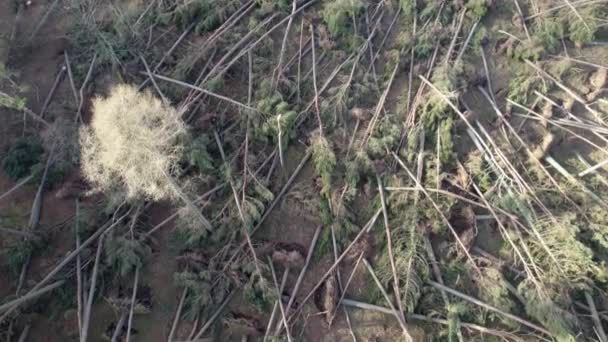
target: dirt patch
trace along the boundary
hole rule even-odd
[[[174,224],[168,224],[157,234],[153,237],[157,242],[155,250],[142,273],[143,274],[142,281],[152,288],[152,305],[153,309],[151,313],[139,316],[135,322],[134,327],[138,330],[137,341],[164,341],[169,334],[170,329],[180,296],[182,291],[174,285],[173,275],[178,269],[176,255],[170,250],[170,246],[167,242],[171,240],[171,235],[174,228]],[[154,205],[149,212],[149,223],[153,226],[162,221],[173,209],[168,206]]]

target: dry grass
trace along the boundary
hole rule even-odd
[[[186,127],[179,114],[175,109],[154,97],[148,92],[138,92],[135,87],[123,84],[114,87],[107,98],[96,98],[93,102],[93,117],[89,126],[81,128],[80,135],[82,166],[82,173],[89,181],[95,191],[108,191],[125,190],[127,198],[143,198],[158,200],[176,196],[173,187],[167,180],[167,176],[173,173],[182,151],[180,140],[186,135]]]

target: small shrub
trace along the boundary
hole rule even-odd
[[[219,2],[211,0],[177,0],[172,10],[159,16],[159,20],[165,24],[174,23],[181,28],[187,27],[192,23],[196,23],[194,31],[198,33],[208,32],[216,29],[227,19],[230,14],[238,9],[241,4],[239,0],[231,0]]]
[[[20,111],[26,108],[26,99],[18,95],[26,92],[28,87],[17,84],[13,79],[17,74],[7,68],[1,60],[0,62],[0,84],[2,87],[2,91],[0,91],[0,107],[18,110]]]
[[[482,18],[487,12],[487,0],[469,0],[466,5],[466,8],[477,18]]]
[[[363,4],[361,0],[334,0],[325,4],[321,14],[322,14],[323,19],[327,25],[329,32],[334,36],[338,36],[343,34],[347,31],[349,24],[354,16],[356,16],[363,7]]]
[[[89,68],[93,55],[97,56],[95,70],[101,70],[102,67],[110,65],[113,69],[123,68],[125,63],[138,59],[138,54],[133,51],[141,52],[148,61],[154,50],[146,48],[148,37],[147,30],[142,30],[145,34],[139,31],[144,27],[150,27],[156,15],[154,8],[148,11],[142,18],[137,26],[134,25],[140,17],[147,6],[147,2],[138,2],[138,6],[123,6],[117,3],[109,6],[107,2],[102,5],[97,1],[79,0],[71,6],[75,11],[76,19],[68,29],[67,36],[72,48],[71,62],[73,69],[74,78],[80,81],[84,80]]]
[[[405,17],[409,17],[415,13],[416,9],[416,1],[414,0],[399,0],[399,8],[400,6],[402,12]]]
[[[206,135],[201,135],[191,140],[186,143],[185,152],[185,158],[189,164],[195,167],[200,171],[204,172],[214,170],[213,160],[206,147],[209,146],[210,140]]]
[[[109,235],[105,243],[106,258],[107,262],[120,276],[124,276],[143,266],[143,261],[148,254],[152,253],[150,249],[143,241],[119,236]]]
[[[193,319],[202,311],[204,315],[210,313],[225,298],[229,291],[230,283],[226,277],[219,276],[218,282],[213,283],[213,272],[207,271],[196,272],[186,271],[178,272],[174,274],[174,281],[177,286],[185,288],[189,291],[185,301],[184,310],[185,317],[189,319]]]
[[[544,46],[549,53],[554,53],[556,49],[560,47],[560,39],[565,35],[565,29],[563,21],[556,19],[549,18],[542,21],[538,30],[537,34],[543,43]]]
[[[579,47],[581,47],[585,44],[590,42],[594,39],[597,28],[597,23],[593,20],[585,20],[584,22],[580,19],[575,17],[571,17],[568,21],[569,25],[570,40],[575,43]]]
[[[525,309],[527,314],[538,321],[549,330],[558,342],[575,342],[576,340],[574,331],[576,326],[577,319],[569,312],[559,307],[550,297],[545,294],[540,294],[529,281],[523,281],[518,287],[518,291],[525,300]]]
[[[177,223],[174,237],[175,241],[179,245],[179,249],[184,249],[198,247],[204,242],[210,233],[205,229],[201,229],[200,223],[198,220],[198,216],[189,206],[184,206],[178,210]]]
[[[297,116],[296,111],[292,110],[287,102],[283,101],[280,93],[269,94],[264,88],[266,84],[262,83],[262,92],[265,92],[257,103],[257,107],[260,114],[251,116],[253,129],[253,134],[255,138],[265,142],[269,140],[273,141],[282,151],[286,150]]]
[[[270,312],[272,305],[276,300],[276,294],[275,289],[266,278],[260,277],[256,277],[252,276],[243,289],[243,295],[244,299],[253,304],[256,308],[262,312]]]
[[[43,149],[40,143],[30,137],[29,139],[27,138],[19,139],[10,149],[2,162],[2,166],[4,171],[11,179],[16,180],[29,175],[33,166],[40,162],[40,159],[43,152]]]
[[[47,246],[46,241],[39,239],[32,239],[30,240],[20,240],[8,248],[5,261],[5,265],[16,277],[20,274],[22,266],[33,256],[42,253]]]
[[[524,69],[516,72],[516,75],[509,81],[508,98],[518,103],[526,105],[531,99],[531,95],[536,89],[542,93],[546,93],[548,90],[548,85],[542,78],[532,71],[528,69]]]
[[[11,96],[2,92],[0,92],[0,107],[4,107],[6,108],[18,110],[20,111],[26,108],[26,102],[25,98]]]
[[[544,55],[546,51],[546,48],[543,41],[542,42],[543,37],[537,36],[533,36],[531,40],[527,40],[522,42],[515,45],[513,49],[508,50],[508,53],[511,58],[519,60],[523,60],[527,59],[535,61],[540,60]]]
[[[422,294],[422,287],[429,274],[428,265],[424,251],[422,238],[415,228],[415,224],[411,221],[407,222],[407,216],[403,215],[404,220],[402,224],[398,226],[393,221],[391,234],[393,241],[393,254],[395,266],[399,279],[401,299],[404,309],[408,313],[413,312]],[[379,255],[377,263],[377,274],[382,283],[387,284],[393,282],[394,277],[388,251],[384,250]]]
[[[320,192],[329,198],[331,189],[333,172],[336,166],[336,157],[327,139],[322,134],[317,134],[313,137],[310,149],[312,150],[312,158],[315,169],[321,180],[322,190]]]
[[[381,119],[368,141],[367,151],[371,159],[380,159],[385,156],[387,148],[393,150],[398,145],[401,132],[399,125],[394,122],[396,116],[393,114],[388,114],[383,118]]]

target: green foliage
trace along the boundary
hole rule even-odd
[[[453,120],[450,116],[440,122],[438,129],[438,134],[440,141],[436,142],[440,144],[439,155],[440,160],[443,164],[449,162],[452,158],[454,147],[453,137],[452,136]]]
[[[334,219],[331,210],[330,206],[330,202],[327,196],[320,196],[319,201],[319,215],[322,225],[326,228],[322,230],[319,237],[314,250],[314,256],[316,260],[320,259],[320,258],[328,253],[332,250],[332,239],[330,227],[334,224]]]
[[[215,92],[219,92],[223,89],[224,85],[224,75],[223,73],[219,73],[219,74],[213,77],[209,80],[208,80],[206,84],[206,88],[210,91]]]
[[[0,107],[3,107],[20,111],[25,109],[26,107],[26,98],[11,96],[9,95],[0,91]]]
[[[261,11],[265,13],[271,12],[276,10],[283,11],[290,9],[293,3],[289,0],[256,0],[256,1],[259,5],[261,7]]]
[[[528,68],[517,70],[516,75],[509,82],[508,98],[520,104],[524,105],[529,104],[531,94],[536,90],[540,91],[542,93],[546,93],[548,90],[548,86],[545,80]]]
[[[197,213],[193,211],[190,207],[186,206],[179,209],[176,224],[174,239],[185,248],[200,247],[207,238],[209,234],[208,230],[201,225]]]
[[[595,255],[600,255],[604,260],[608,258],[608,231],[605,226],[608,226],[608,217],[604,208],[598,205],[589,205],[586,209],[586,216],[588,220],[586,224],[581,226],[582,230],[582,236],[592,244]],[[579,221],[583,221],[582,217]]]
[[[523,60],[527,59],[535,61],[540,60],[544,55],[546,48],[543,44],[542,37],[534,36],[530,40],[526,40],[517,44],[512,49],[508,49],[507,54],[512,58],[519,60]]]
[[[259,113],[254,113],[250,116],[254,137],[266,143],[270,139],[284,151],[287,147],[292,128],[294,126],[297,114],[286,101],[284,101],[280,93],[271,91],[272,87],[268,81],[261,83],[258,95],[258,99],[256,106]]]
[[[205,270],[206,271],[194,272],[186,271],[174,273],[174,281],[176,286],[186,288],[187,294],[184,305],[184,316],[189,319],[194,319],[199,312],[209,313],[216,308],[218,304],[222,302],[228,293],[230,285],[229,280],[221,276],[215,284],[213,281],[212,272]]]
[[[581,10],[579,12],[583,18],[580,18],[573,13],[570,13],[567,20],[569,34],[570,40],[579,46],[581,46],[592,41],[593,40],[598,29],[598,26],[594,16],[598,14],[593,7]],[[600,9],[597,6],[595,9]]]
[[[606,9],[597,5],[595,6],[587,6],[577,10],[582,19],[569,8],[562,9],[553,16],[536,20],[533,28],[531,40],[527,40],[517,46],[512,53],[514,57],[538,60],[546,53],[555,53],[561,46],[561,39],[567,37],[578,46],[581,46],[592,41],[599,28],[596,18]]]
[[[47,241],[40,239],[30,239],[26,240],[18,240],[8,247],[6,256],[4,258],[4,264],[12,274],[19,276],[22,266],[33,257],[42,253],[47,247]]]
[[[575,214],[567,213],[556,218],[557,222],[547,219],[536,220],[533,224],[541,239],[532,237],[528,238],[527,244],[533,259],[544,271],[542,281],[558,289],[563,287],[589,284],[591,277],[606,281],[606,272],[603,266],[596,263],[593,259],[593,252],[577,239],[580,230],[576,223]]]
[[[422,287],[429,274],[428,265],[423,239],[416,227],[418,220],[416,210],[405,197],[391,197],[388,203],[392,240],[393,244],[392,248],[395,266],[399,280],[401,301],[407,314],[413,312],[422,294]],[[383,230],[382,235],[379,234],[377,239],[384,242],[383,250],[378,253],[377,274],[383,284],[393,283],[394,276],[386,244],[386,237]]]
[[[325,92],[326,96],[320,103],[320,114],[324,128],[330,130],[335,127],[338,123],[347,121],[346,115],[349,109],[363,105],[365,100],[373,97],[378,93],[378,89],[370,77],[366,77],[358,82],[352,80],[356,79],[356,74],[351,80],[349,76],[346,77],[350,80],[334,87],[331,87]]]
[[[159,20],[164,24],[174,23],[183,29],[195,22],[194,31],[198,33],[208,32],[216,29],[227,19],[229,15],[240,7],[241,3],[237,0],[233,0],[223,1],[219,3],[211,0],[174,0],[174,6],[172,10],[160,15]]]
[[[40,162],[40,159],[43,152],[43,149],[41,145],[36,139],[31,137],[27,138],[22,138],[16,141],[14,145],[8,151],[2,162],[2,167],[7,176],[13,180],[17,180],[30,174],[33,166]]]
[[[415,125],[406,136],[406,140],[404,145],[400,151],[400,155],[409,163],[413,163],[417,158],[420,150],[421,144],[421,133],[423,129],[420,125]]]
[[[565,60],[561,60],[553,62],[548,66],[547,71],[558,79],[560,79],[569,75],[570,75],[572,70],[573,64],[571,61],[567,60],[563,59]]]
[[[347,33],[349,28],[349,24],[352,20],[359,12],[363,8],[363,4],[361,0],[332,0],[325,3],[321,14],[325,23],[326,23],[329,31],[333,36],[339,36]]]
[[[435,45],[436,39],[436,35],[430,30],[425,30],[422,32],[417,34],[415,38],[414,53],[416,59],[422,59],[430,57]]]
[[[151,50],[145,48],[148,35],[140,35],[134,24],[144,10],[143,6],[134,7],[132,11],[111,6],[101,14],[96,2],[88,3],[84,2],[76,8],[81,12],[76,15],[81,20],[76,20],[72,26],[68,28],[68,37],[71,46],[75,47],[71,60],[75,79],[84,79],[94,55],[96,55],[96,69],[109,65],[115,68],[122,67],[123,63],[139,57],[132,52],[137,51],[143,53],[144,57],[149,55]],[[156,14],[153,9],[146,15],[147,20]]]
[[[438,3],[431,1],[424,1],[425,5],[424,7],[420,9],[419,14],[419,18],[423,20],[418,22],[423,22],[430,19],[435,17],[439,8],[439,3]]]
[[[204,66],[203,61],[206,61],[213,57],[213,51],[208,51],[211,49],[201,49],[201,47],[197,45],[190,45],[185,47],[177,57],[175,64],[175,66],[171,72],[170,77],[177,79],[188,79],[192,72],[198,70]],[[175,98],[180,96],[180,95],[185,89],[182,88],[170,87],[168,91],[164,90],[167,88],[161,88],[169,98]],[[162,87],[162,83],[158,85]]]
[[[358,185],[362,178],[373,174],[373,168],[372,163],[365,151],[358,150],[353,157],[345,162],[345,168],[344,181],[347,188],[345,192],[345,200],[348,201],[353,200],[357,192]]]
[[[267,312],[271,311],[272,306],[276,299],[276,289],[267,279],[262,277],[262,278],[253,275],[243,288],[243,296],[245,300],[252,304],[261,312]]]
[[[45,131],[42,134],[43,146],[54,146],[52,157],[52,161],[47,176],[47,185],[52,186],[61,183],[72,169],[79,164],[80,158],[80,150],[78,130],[78,123],[73,121],[62,118],[57,118],[53,123],[53,128]],[[41,176],[43,173],[45,165],[41,163],[33,168],[34,173]]]
[[[201,134],[195,138],[188,141],[184,149],[185,154],[184,159],[186,159],[190,165],[196,167],[199,172],[209,172],[216,169],[213,163],[213,159],[209,153],[207,147],[211,142],[207,135]]]
[[[450,109],[448,103],[435,91],[429,91],[422,108],[422,121],[426,129],[434,131],[441,122],[444,119],[449,116]],[[452,70],[448,70],[445,66],[439,66],[435,68],[431,77],[431,81],[436,88],[443,94],[453,101],[457,98],[458,94],[456,87],[456,76]],[[428,137],[433,135],[427,134]]]
[[[246,230],[251,230],[259,221],[266,210],[270,202],[274,201],[274,195],[265,185],[256,179],[250,179],[247,184],[244,201],[240,200],[240,206],[241,212],[234,201],[230,201],[226,207],[221,210],[222,214],[215,223],[213,235],[200,224],[197,214],[187,207],[183,207],[179,209],[176,223],[176,229],[173,236],[174,242],[178,250],[195,249],[208,246],[214,243],[224,243],[226,238],[232,238],[242,231],[234,228],[245,226]],[[240,180],[232,178],[233,177],[229,172],[225,172],[224,175],[227,182],[231,182],[237,190],[243,187]]]
[[[509,292],[506,281],[502,273],[497,269],[490,267],[481,268],[482,274],[476,281],[480,296],[484,301],[506,312],[513,312],[514,304],[509,296]]]
[[[114,234],[110,234],[106,239],[105,243],[106,261],[120,276],[125,276],[133,271],[137,268],[142,268],[144,260],[151,252],[150,248],[142,241],[137,239],[132,239],[122,236],[115,236]]]
[[[401,130],[399,125],[392,120],[396,120],[396,116],[392,114],[387,114],[379,120],[376,128],[373,132],[368,141],[367,148],[367,152],[371,159],[379,159],[385,156],[387,149],[392,150],[396,148],[400,140]]]
[[[529,223],[534,221],[534,213],[531,208],[528,204],[527,198],[508,193],[507,194],[489,198],[494,204],[508,212],[516,215],[523,219],[524,221]]]
[[[465,161],[464,165],[466,170],[472,177],[478,187],[484,192],[488,190],[494,183],[491,174],[491,170],[486,161],[485,162],[480,151],[476,149],[470,153]]]
[[[336,164],[336,157],[328,141],[322,134],[318,133],[312,138],[310,149],[312,152],[312,159],[315,169],[321,180],[321,187],[322,185],[321,193],[329,198],[332,184],[332,178]]]
[[[74,296],[76,289],[76,283],[67,281],[62,285],[56,288],[52,291],[37,298],[29,304],[26,310],[29,313],[35,313],[43,315],[51,320],[56,320],[63,319],[65,311],[76,307],[76,296]]]
[[[341,191],[335,191],[328,196],[323,194],[319,200],[319,217],[324,228],[321,232],[315,248],[314,255],[317,259],[328,253],[333,253],[333,241],[332,230],[335,237],[336,243],[336,247],[340,250],[349,242],[348,237],[353,233],[359,231],[359,227],[353,224],[354,216],[350,209],[345,202],[346,198],[346,194]]]
[[[274,109],[282,100],[280,93],[272,94],[264,89],[271,86],[266,82],[262,82],[260,87],[263,94],[260,94],[262,98],[257,102],[257,110],[263,114],[270,115],[274,114]],[[281,108],[285,105],[281,105],[283,106],[279,108]]]
[[[465,6],[468,9],[472,15],[478,19],[484,17],[487,12],[487,0],[468,0]]]
[[[365,287],[362,293],[364,297],[363,298],[366,302],[377,305],[386,305],[386,300],[370,273],[366,269],[363,276],[364,281],[363,282]]]
[[[259,211],[259,215],[253,215],[256,216],[261,216],[264,210],[265,204],[272,201],[275,197],[272,193],[266,186],[266,181],[260,181],[256,178],[254,178],[247,184],[248,186],[245,192],[245,201],[242,205],[245,214],[247,214],[247,206],[250,205],[254,211]],[[242,184],[240,179],[236,178],[237,174],[233,173],[230,165],[225,164],[222,169],[222,172],[226,182],[233,184],[236,189],[241,188]],[[240,217],[236,205],[231,209],[237,210],[234,214]],[[252,222],[257,220],[257,218],[252,221]],[[251,202],[248,205],[247,202]]]
[[[401,208],[397,215],[407,215],[408,220],[414,220],[411,225],[423,225],[429,228],[435,234],[441,234],[445,233],[447,228],[443,221],[443,219],[439,212],[449,213],[456,202],[454,198],[447,196],[432,197],[435,204],[439,207],[439,211],[435,207],[431,201],[421,193],[396,191],[391,193],[389,199],[389,207]],[[425,177],[422,186],[426,188],[436,188],[437,184],[436,165],[435,158],[427,158],[424,169],[433,171],[427,173],[427,177]],[[401,178],[396,176],[389,179],[387,186],[394,187],[411,187],[415,185],[411,182],[403,180],[409,177],[402,175]],[[416,200],[416,195],[418,198],[415,207],[412,205]],[[399,220],[398,225],[403,223]]]
[[[7,68],[1,60],[0,63],[0,85],[3,89],[0,93],[0,107],[3,107],[20,111],[26,109],[26,99],[20,96],[19,94],[24,93],[27,89],[27,87],[18,84],[12,79],[18,75]]]
[[[5,62],[0,61],[0,79],[4,79],[9,77],[11,74],[7,68],[6,67],[4,63]]]
[[[518,290],[525,300],[525,308],[527,314],[537,320],[546,328],[551,332],[558,342],[575,342],[576,338],[574,337],[573,330],[576,324],[576,319],[573,315],[557,306],[548,296],[540,294],[534,289],[532,285],[527,282],[523,282],[518,286]]]
[[[267,206],[275,198],[271,191],[262,184],[256,181],[251,186],[247,188],[245,199],[241,204],[244,216],[245,216],[245,225],[250,231],[255,225],[261,218]]]
[[[460,315],[466,312],[467,307],[459,303],[452,303],[447,306],[448,334],[448,342],[455,342],[460,340],[459,336],[462,337],[461,332]]]
[[[416,0],[399,0],[399,5],[401,9],[403,15],[407,18],[415,14],[416,8]]]
[[[478,26],[473,35],[470,42],[471,47],[469,51],[471,51],[468,53],[478,55],[481,50],[484,43],[487,40],[489,36],[486,26]]]
[[[560,45],[560,40],[565,34],[565,30],[563,22],[555,18],[547,18],[542,20],[535,34],[542,42],[547,52],[552,53],[556,51]]]
[[[422,108],[422,115],[421,119],[425,129],[427,132],[426,136],[435,140],[439,134],[441,147],[440,150],[440,159],[442,163],[446,163],[451,159],[453,147],[452,129],[453,123],[452,114],[448,104],[436,91],[430,91]],[[436,67],[432,75],[431,81],[439,91],[453,101],[458,97],[458,76],[462,71],[462,64],[459,68],[448,69],[444,66]]]
[[[474,279],[480,298],[485,302],[506,312],[513,312],[516,308],[515,303],[511,300],[507,282],[506,281],[503,274],[498,270],[492,267],[483,267],[480,274],[471,269],[469,273],[475,276],[480,275]],[[504,318],[503,316],[492,313],[488,313],[489,318],[493,320],[497,320],[515,329],[519,326],[517,323]]]

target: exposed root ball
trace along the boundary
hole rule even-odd
[[[374,240],[374,236],[370,234],[364,234],[362,238],[357,241],[349,251],[345,259],[348,261],[355,262],[358,258],[362,253],[364,258],[368,259],[372,257],[374,250],[375,241]]]
[[[328,325],[331,325],[331,320],[337,306],[338,294],[337,280],[334,272],[323,283],[315,293],[315,304],[320,311],[324,314],[325,320]]]
[[[134,314],[147,314],[151,312],[153,308],[152,301],[152,289],[148,286],[144,285],[138,287],[134,309]],[[131,302],[131,297],[133,292],[132,288],[125,289],[120,287],[116,296],[110,296],[107,300],[115,309],[120,310],[126,311],[130,310]]]
[[[70,180],[66,182],[59,188],[55,194],[55,197],[59,199],[77,198],[81,197],[81,195],[87,188],[86,183],[82,179],[78,178],[79,179]]]
[[[270,255],[274,263],[278,264],[285,268],[297,269],[304,266],[307,251],[302,245],[296,243],[276,242],[269,241],[256,251],[259,256]]]
[[[240,335],[245,336],[260,336],[264,334],[264,327],[259,318],[251,316],[241,313],[233,313],[232,316],[224,319],[224,323],[232,335],[236,336]]]
[[[116,329],[118,321],[114,321],[109,324],[109,325],[105,330],[102,337],[106,340],[110,341]],[[127,341],[126,340],[126,336],[127,330],[128,328],[126,324],[122,324],[122,327],[118,333],[116,341],[121,342]],[[139,332],[138,331],[132,328],[131,331],[131,336],[136,334]]]
[[[599,68],[598,70],[591,75],[590,82],[593,89],[593,90],[597,90],[602,88],[607,84],[608,80],[608,68]]]
[[[363,121],[367,120],[370,118],[371,114],[370,110],[357,107],[350,109],[350,114],[352,118],[356,120]]]
[[[450,221],[452,225],[459,235],[459,237],[462,242],[468,251],[473,246],[477,233],[476,215],[471,206],[464,206],[459,209],[455,210],[450,217]],[[458,253],[462,252],[459,248]]]
[[[295,251],[274,251],[272,255],[272,261],[287,268],[299,268],[303,267],[304,263],[304,258],[299,252]]]
[[[553,133],[549,132],[550,133],[546,134],[541,143],[534,151],[533,153],[536,159],[540,160],[548,153],[550,149],[557,140],[555,135]]]
[[[572,109],[575,103],[575,99],[569,96],[564,100],[563,105],[564,109],[568,112],[570,112]]]
[[[542,112],[542,122],[541,120],[542,125],[546,128],[548,125],[547,119],[548,119],[552,118],[553,114],[553,105],[549,102],[545,102]]]
[[[201,252],[186,252],[176,258],[180,269],[191,269],[197,271],[202,271],[208,268],[209,261],[209,257]]]

